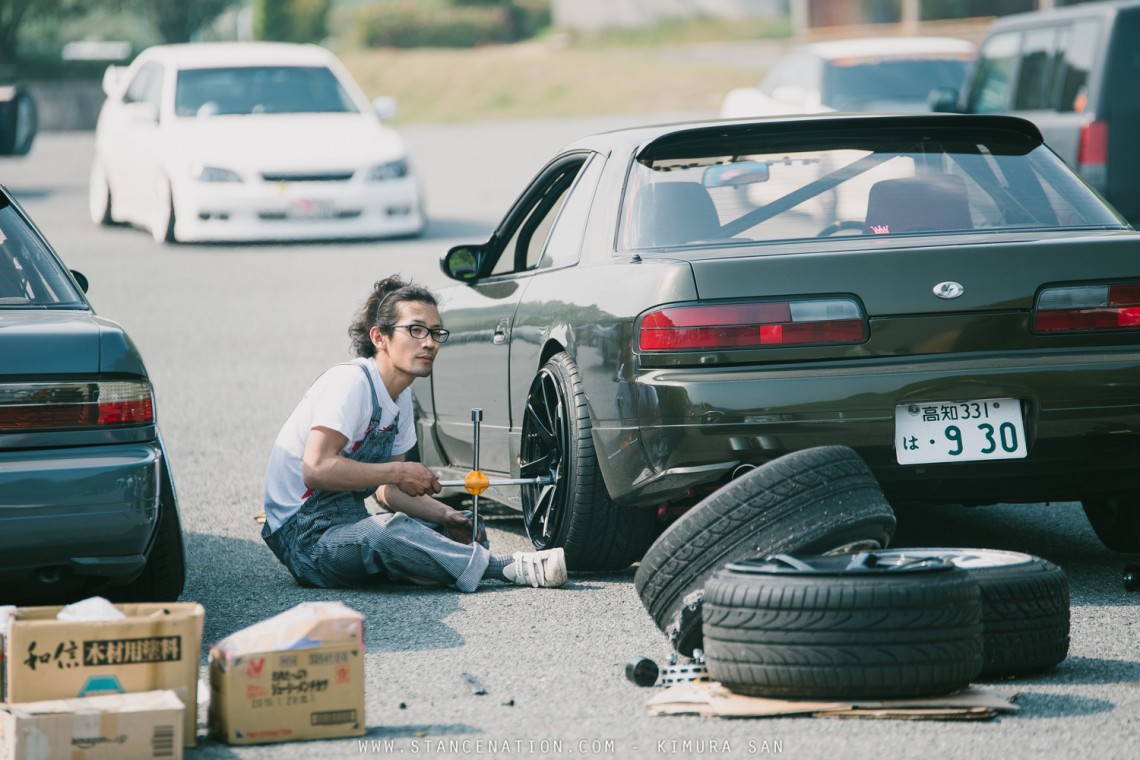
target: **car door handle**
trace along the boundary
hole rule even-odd
[[[498,321],[493,336],[493,344],[503,344],[507,342],[509,320],[505,318]]]

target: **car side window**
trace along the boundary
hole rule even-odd
[[[162,66],[157,63],[151,62],[143,65],[127,87],[123,97],[123,103],[129,103],[144,102],[152,104],[157,108],[159,106],[162,82]]]
[[[1094,20],[1084,20],[1074,24],[1064,32],[1059,47],[1052,105],[1055,110],[1061,112],[1083,112],[1087,103],[1088,94],[1087,85],[1094,62],[1101,33],[1101,22]]]
[[[1013,106],[1014,110],[1039,110],[1049,108],[1056,46],[1057,30],[1051,27],[1028,30],[1023,38],[1018,69],[1017,84],[1015,88]]]
[[[506,274],[536,267],[551,228],[575,178],[585,162],[584,156],[563,164],[550,170],[528,194],[529,206],[522,210],[520,220],[492,270],[492,275]]]
[[[605,163],[602,158],[595,156],[580,173],[560,211],[537,265],[539,269],[564,267],[577,263],[580,257],[582,241],[596,189]]]
[[[1020,33],[1009,32],[995,35],[984,44],[981,52],[978,73],[974,80],[967,108],[969,113],[989,113],[1009,110],[1014,71],[1017,63],[1017,55],[1020,44]]]

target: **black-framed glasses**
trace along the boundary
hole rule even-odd
[[[407,330],[411,337],[418,340],[422,340],[430,334],[433,340],[438,343],[445,343],[450,335],[450,331],[442,328],[429,328],[423,325],[417,324],[394,324],[388,326],[394,328],[403,328]]]

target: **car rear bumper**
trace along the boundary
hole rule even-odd
[[[390,237],[419,234],[425,225],[417,183],[411,179],[375,183],[351,182],[293,184],[289,185],[188,182],[174,188],[176,225],[174,234],[178,240],[188,242],[271,240],[299,240]]]
[[[894,362],[865,362],[832,369],[734,370],[651,370],[618,394],[637,414],[614,420],[595,413],[592,419],[597,456],[612,497],[626,504],[650,504],[685,496],[690,488],[722,479],[742,465],[756,465],[793,450],[822,445],[847,445],[860,452],[892,497],[909,500],[976,503],[1023,500],[1069,500],[1140,486],[1140,352],[1035,356],[1032,364],[1024,359],[947,360],[938,356]],[[902,404],[1006,397],[1021,399],[1028,450],[1027,458],[899,466],[895,453],[895,405]]]
[[[0,452],[0,587],[16,588],[22,593],[35,587],[49,593],[55,588],[75,583],[77,579],[117,581],[129,581],[143,569],[156,524],[161,487],[162,452],[159,443]]]

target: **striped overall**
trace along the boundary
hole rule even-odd
[[[357,586],[376,580],[385,580],[448,585],[466,593],[475,590],[490,560],[490,553],[486,546],[475,543],[468,545],[453,541],[441,528],[400,513],[370,515],[364,503],[377,489],[373,487],[358,491],[342,492],[317,489],[309,495],[298,511],[273,533],[267,523],[262,530],[263,539],[300,585],[325,588],[341,588]],[[375,385],[366,367],[361,366],[372,390],[373,412],[362,442],[348,457],[352,460],[371,463],[388,462],[400,418],[386,430],[380,430],[382,409],[376,397]]]

